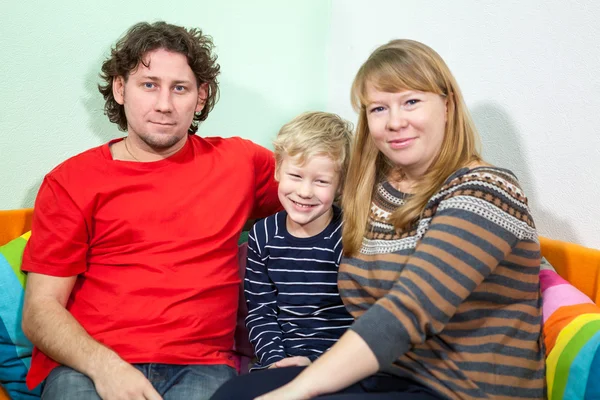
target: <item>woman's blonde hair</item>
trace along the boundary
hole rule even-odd
[[[481,159],[478,148],[479,142],[477,133],[457,83],[444,61],[433,49],[421,43],[411,40],[393,40],[375,50],[361,67],[354,80],[351,91],[352,105],[359,114],[355,138],[353,152],[345,182],[346,190],[341,201],[344,211],[343,244],[345,255],[350,256],[359,251],[367,226],[369,212],[374,191],[377,184],[388,177],[393,172],[403,173],[395,166],[379,151],[371,137],[367,121],[366,106],[369,101],[366,94],[367,84],[372,85],[376,90],[393,93],[408,90],[414,90],[434,93],[445,97],[447,104],[447,119],[444,139],[440,150],[424,175],[414,187],[414,191],[405,204],[392,214],[390,221],[398,231],[405,228],[417,219],[423,212],[429,199],[439,190],[448,176],[458,169]]]
[[[340,175],[339,192],[341,192],[348,167],[350,156],[352,137],[352,124],[333,113],[319,112],[306,112],[296,117],[282,127],[273,143],[276,162],[276,178],[284,156],[297,157],[300,164],[304,164],[309,158],[318,155],[329,156],[336,164],[336,168]]]

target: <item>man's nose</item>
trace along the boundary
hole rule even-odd
[[[156,110],[162,112],[168,112],[172,111],[173,104],[172,103],[172,94],[170,90],[166,89],[161,89],[157,97],[155,107]]]

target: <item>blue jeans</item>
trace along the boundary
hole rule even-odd
[[[226,365],[179,365],[150,363],[148,364],[133,364],[151,383],[164,400],[208,400],[217,389],[224,383],[237,375],[234,369]],[[66,366],[59,366],[52,371],[46,380],[42,393],[42,400],[100,400],[93,382],[89,377]]]

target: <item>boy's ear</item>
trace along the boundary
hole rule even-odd
[[[274,177],[277,182],[281,181],[280,180],[280,167],[277,163],[275,166],[275,170]]]

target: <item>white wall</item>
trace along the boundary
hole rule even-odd
[[[328,69],[328,109],[355,122],[356,116],[349,104],[349,88],[356,71],[373,49],[393,38],[409,38],[424,42],[440,53],[455,74],[482,137],[484,154],[488,162],[511,169],[517,174],[528,195],[533,214],[540,234],[557,239],[575,242],[600,249],[600,3],[592,1],[527,0],[484,1],[464,0],[451,2],[444,0],[418,2],[386,0],[373,1],[347,0],[333,0]]]

